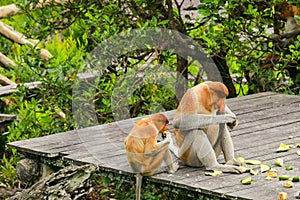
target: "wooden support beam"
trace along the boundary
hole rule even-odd
[[[20,10],[15,4],[12,4],[8,5],[0,7],[0,18],[3,18],[15,15],[19,13],[20,11]]]
[[[22,34],[13,29],[12,27],[0,21],[0,34],[4,35],[6,37],[11,40],[20,44],[29,44],[33,46],[35,46],[37,45],[39,41],[35,40],[29,41],[31,40],[26,39],[26,37]],[[46,49],[42,49],[40,53],[41,58],[45,60],[47,60],[52,57],[53,57],[51,53],[47,50]]]
[[[12,120],[16,119],[16,115],[10,114],[0,114],[0,122],[5,121],[14,121]]]
[[[15,84],[15,83],[5,76],[4,76],[0,74],[0,84],[5,85],[11,85]]]
[[[1,87],[0,88],[0,97],[2,96],[6,96],[18,91],[17,88],[18,84],[11,84],[13,85],[9,85]],[[38,82],[25,83],[24,86],[29,89],[34,89],[38,87],[38,86],[42,84],[43,83],[36,81]]]
[[[2,64],[2,66],[8,69],[10,68],[10,64],[11,65],[15,67],[19,66],[13,61],[6,56],[0,52],[0,64]]]

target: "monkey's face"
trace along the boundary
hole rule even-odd
[[[163,128],[158,132],[162,133],[170,129],[167,127],[168,122],[169,124],[169,119],[167,119],[163,121],[160,122],[163,124]]]
[[[217,112],[224,113],[226,104],[225,103],[225,96],[226,98],[225,94],[219,91],[212,91],[211,89],[210,94],[212,110],[213,112]]]
[[[214,82],[209,84],[209,88],[210,96],[212,104],[213,110],[216,110],[220,112],[220,113],[224,113],[226,104],[225,103],[225,99],[227,95],[228,97],[228,91],[227,87],[223,84],[218,82]]]
[[[163,133],[165,131],[169,130],[169,127],[168,129],[167,125],[169,122],[169,120],[165,115],[161,114],[156,114],[152,116],[151,115],[151,119],[159,131],[159,133]]]

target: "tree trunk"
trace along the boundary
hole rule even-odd
[[[187,68],[188,62],[186,59],[179,56],[177,56],[177,66],[176,71],[177,69],[176,84],[176,96],[179,101],[180,101],[184,94],[188,88],[188,72]]]
[[[232,79],[230,75],[229,68],[225,59],[226,54],[223,52],[221,52],[216,55],[212,57],[212,58],[216,65],[221,75],[223,83],[226,85],[229,91],[229,95],[228,98],[232,98],[237,96],[235,87],[234,86]]]

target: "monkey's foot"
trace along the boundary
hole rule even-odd
[[[243,172],[242,168],[237,166],[231,165],[226,165],[228,164],[223,165],[219,164],[219,165],[211,167],[208,167],[205,169],[210,170],[217,171],[221,171],[225,173],[234,173],[241,174]]]
[[[246,167],[246,166],[245,162],[242,162],[235,159],[232,159],[228,161],[227,160],[226,165],[228,165],[241,166]]]
[[[168,172],[168,173],[172,174],[176,172],[178,170],[179,166],[178,162],[173,162],[170,166]]]

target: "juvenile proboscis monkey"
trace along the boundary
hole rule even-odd
[[[242,173],[242,168],[239,166],[244,166],[245,164],[238,161],[234,158],[234,148],[232,140],[228,130],[228,126],[232,129],[237,126],[237,122],[236,115],[229,109],[225,103],[225,99],[228,94],[228,90],[226,86],[219,82],[209,82],[207,81],[187,90],[180,103],[175,113],[173,124],[176,142],[179,148],[178,153],[179,158],[187,165],[195,167],[199,167],[203,166],[208,170],[216,170],[233,173]],[[217,158],[220,154],[222,150],[226,163],[227,164],[219,164]]]
[[[178,167],[177,163],[173,162],[171,153],[169,149],[169,145],[171,141],[171,137],[170,133],[166,134],[166,138],[162,142],[157,142],[157,136],[163,132],[168,130],[167,125],[169,123],[169,119],[165,115],[161,114],[155,114],[151,116],[143,119],[142,119],[136,123],[125,140],[127,158],[132,172],[136,174],[136,199],[140,199],[140,195],[142,180],[142,176],[148,176],[152,175],[157,171],[164,161],[168,168],[168,173],[174,173]]]
[[[285,31],[284,33],[280,35],[274,34],[270,36],[270,38],[278,42],[280,47],[282,48],[287,46],[288,45],[293,42],[300,33],[300,26],[297,20],[293,17],[287,17],[287,21],[285,27]]]

